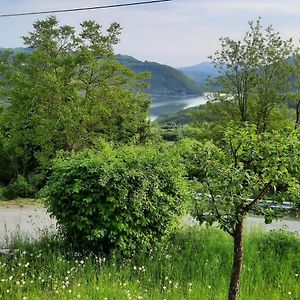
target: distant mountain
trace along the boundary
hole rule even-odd
[[[218,70],[214,67],[212,63],[208,62],[204,62],[199,64],[187,67],[180,68],[179,70],[182,72],[197,83],[202,87],[205,86],[207,78],[210,77],[210,78],[214,78],[218,76]]]
[[[153,98],[153,102],[171,101],[177,98],[187,98],[196,97],[202,94],[203,92],[199,85],[189,78],[180,71],[173,68],[169,66],[160,64],[159,63],[146,61],[143,62],[134,58],[134,57],[122,55],[118,55],[116,59],[119,62],[125,65],[136,73],[140,73],[146,71],[150,72],[152,75],[151,79],[149,80],[150,86],[147,91],[147,92],[151,94]]]

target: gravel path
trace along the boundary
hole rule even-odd
[[[0,248],[2,248],[15,236],[21,236],[32,240],[37,238],[46,232],[52,233],[55,232],[56,226],[55,219],[51,218],[47,213],[45,208],[41,207],[31,206],[22,207],[15,205],[13,206],[0,206]],[[291,220],[285,220],[274,222],[271,224],[266,225],[263,218],[249,217],[246,221],[246,230],[250,231],[257,229],[265,230],[282,229],[300,233],[300,220],[295,221]],[[197,223],[190,217],[185,217],[184,222],[188,225],[193,225]]]
[[[0,206],[0,246],[4,245],[14,237],[19,236],[30,239],[36,239],[46,232],[50,233],[55,232],[56,224],[55,220],[51,218],[47,213],[45,208],[41,207],[29,206],[24,207],[14,206]]]

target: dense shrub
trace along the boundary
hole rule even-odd
[[[20,175],[15,179],[4,188],[3,189],[3,195],[6,199],[25,198],[31,198],[35,196],[36,195],[36,191],[35,186],[24,177]]]
[[[100,151],[83,151],[66,158],[57,159],[53,166],[53,171],[47,186],[44,190],[49,210],[56,218],[63,232],[76,248],[107,252],[114,250],[130,253],[138,249],[145,249],[153,245],[167,232],[175,217],[179,215],[182,209],[185,198],[188,193],[186,182],[183,178],[184,172],[177,154],[171,148],[148,146],[124,146],[116,149],[106,146]]]

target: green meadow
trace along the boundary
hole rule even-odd
[[[16,238],[11,247],[17,250],[10,255],[0,255],[0,299],[23,300],[48,299],[68,299],[105,300],[140,299],[163,300],[202,299],[209,300],[226,299],[232,259],[232,239],[221,231],[215,228],[194,227],[181,229],[160,244],[160,246],[147,252],[134,253],[129,257],[125,258],[115,253],[108,257],[104,257],[92,254],[77,253],[63,243],[59,238],[46,236],[40,240],[32,243]],[[264,233],[259,231],[247,233],[245,243],[245,259],[242,274],[240,298],[248,300],[275,299],[300,299],[300,240],[299,236],[282,231]]]

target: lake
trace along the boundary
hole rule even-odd
[[[194,97],[190,98],[174,97],[171,98],[173,99],[167,98],[164,102],[164,100],[159,102],[153,103],[152,104],[150,108],[150,118],[151,120],[155,120],[159,115],[165,114],[174,113],[187,108],[194,107],[199,105],[204,104],[208,101],[208,97],[211,93],[206,93],[202,96]]]

